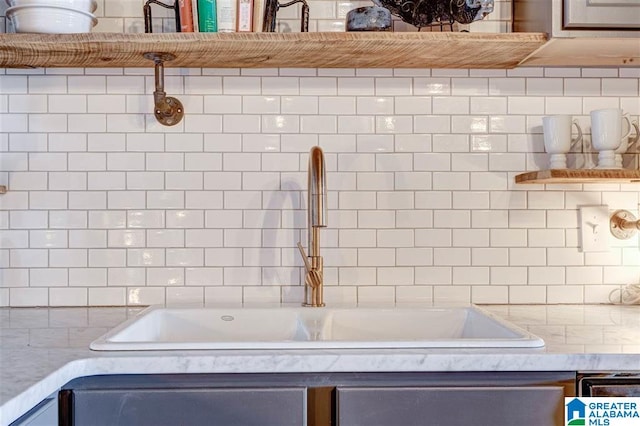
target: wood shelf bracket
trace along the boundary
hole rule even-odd
[[[154,103],[154,114],[157,120],[162,124],[166,126],[173,126],[179,123],[182,119],[184,115],[184,108],[182,103],[176,98],[167,96],[164,90],[164,62],[174,60],[176,56],[168,53],[148,52],[143,55],[147,59],[154,61],[155,67],[155,80]]]

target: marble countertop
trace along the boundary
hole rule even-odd
[[[339,350],[260,350],[94,352],[88,348],[89,343],[123,321],[139,312],[140,308],[66,308],[0,309],[0,425],[7,425],[69,381],[78,377],[100,374],[169,373],[268,372],[483,371],[640,371],[640,306],[579,305],[490,305],[483,308],[543,338],[546,344],[545,348],[523,349],[379,349]]]

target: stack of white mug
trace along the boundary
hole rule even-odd
[[[622,169],[622,156],[640,137],[640,130],[637,122],[632,122],[628,114],[617,108],[595,110],[590,113],[591,119],[591,139],[593,148],[598,151],[598,162],[596,168],[603,169]],[[567,154],[573,146],[583,140],[583,134],[577,120],[572,119],[571,115],[551,115],[543,118],[543,130],[545,151],[550,155],[549,169],[567,169]],[[635,127],[636,137],[630,144],[629,137]],[[576,127],[578,134],[576,138],[572,139],[572,126]],[[623,129],[626,125],[626,131],[623,136]]]

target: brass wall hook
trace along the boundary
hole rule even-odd
[[[172,126],[178,124],[182,119],[184,115],[184,109],[182,103],[176,98],[166,96],[164,89],[164,62],[175,59],[175,55],[167,53],[148,52],[144,54],[144,58],[155,61],[155,80],[154,103],[154,114],[157,120],[162,124],[166,126]]]
[[[640,220],[637,220],[635,216],[630,212],[626,210],[616,210],[610,218],[610,229],[613,236],[619,239],[629,239],[633,237],[640,228]]]

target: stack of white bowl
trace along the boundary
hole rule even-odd
[[[95,0],[5,0],[10,7],[6,11],[6,17],[11,21],[16,33],[40,33],[61,34],[90,32],[97,22],[94,12],[98,6]]]

